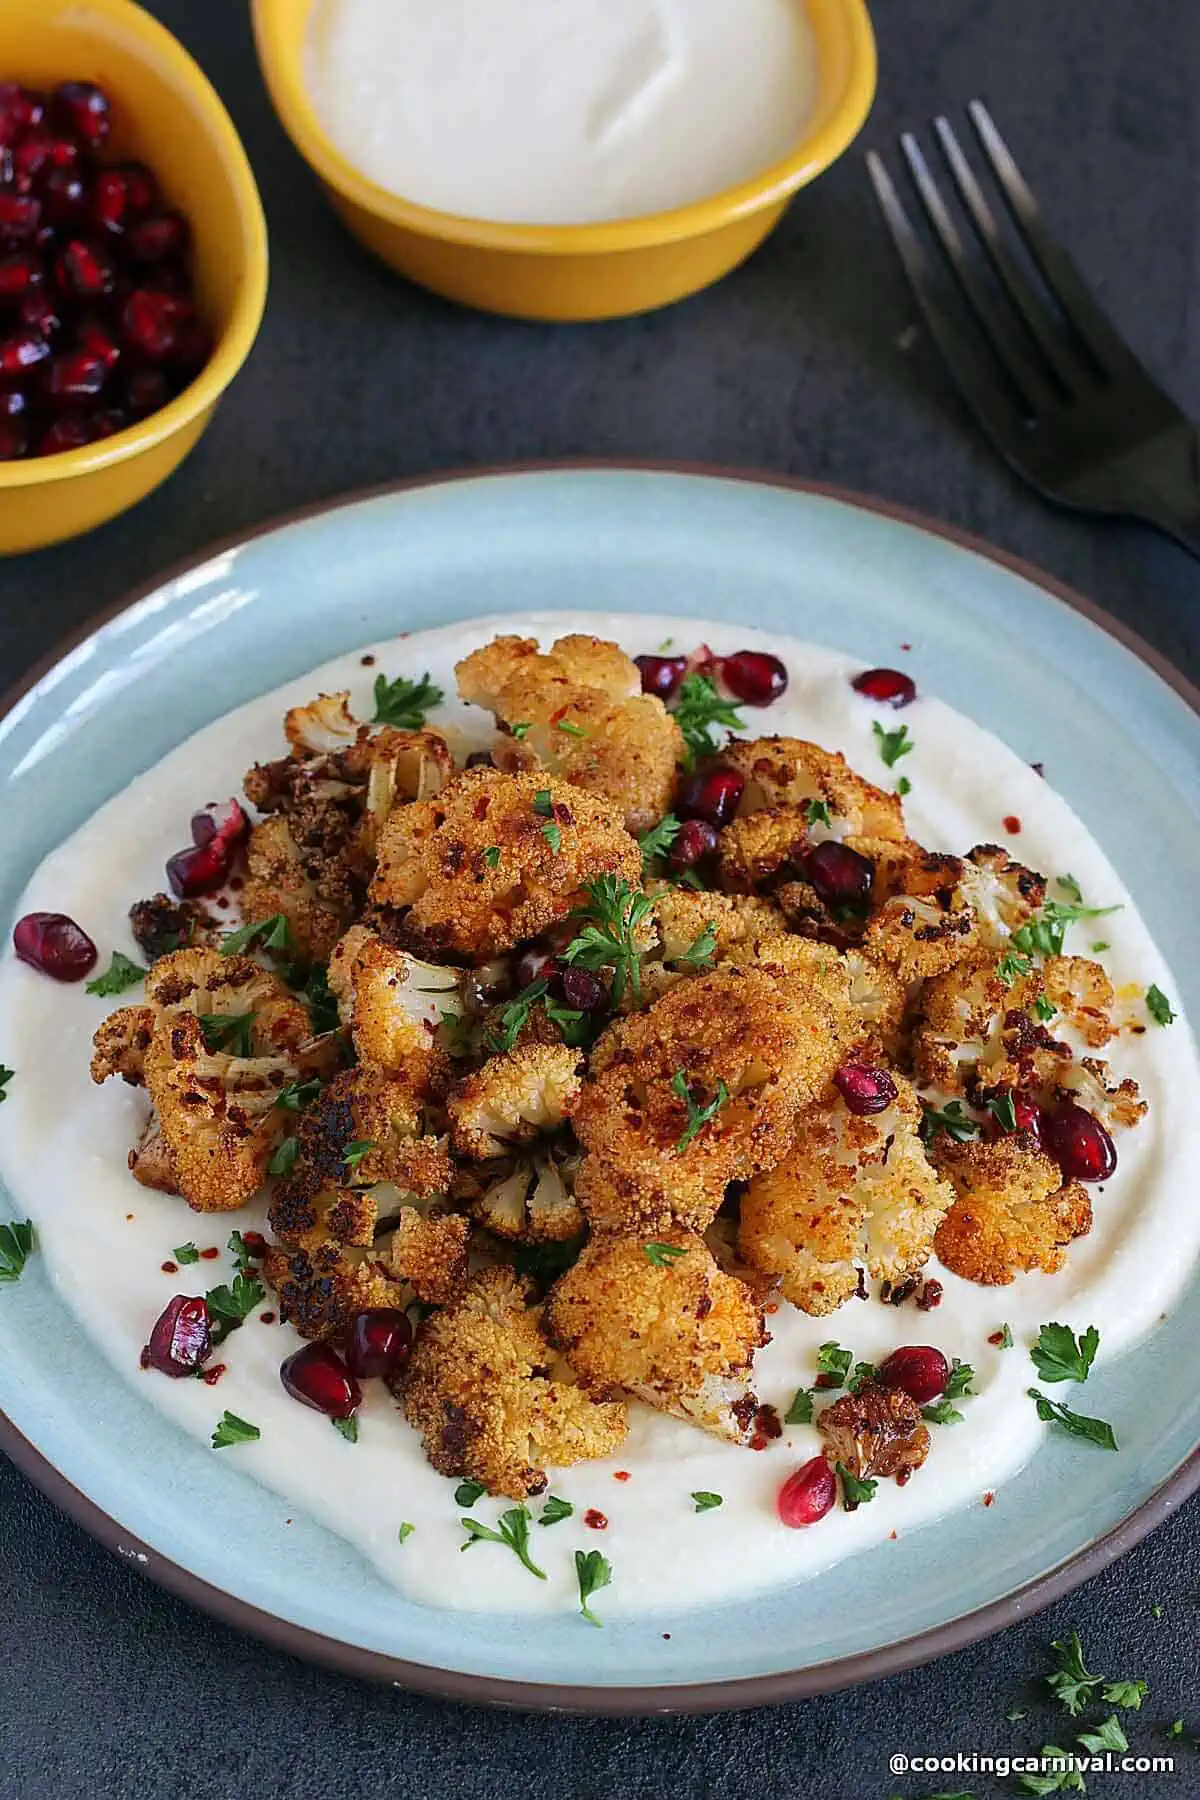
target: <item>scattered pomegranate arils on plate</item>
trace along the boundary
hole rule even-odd
[[[350,1376],[359,1379],[390,1376],[407,1360],[413,1340],[412,1325],[405,1313],[397,1309],[380,1308],[358,1313],[352,1322],[345,1349],[345,1363]]]
[[[225,801],[213,803],[192,815],[190,826],[193,843],[197,846],[204,846],[218,838],[228,850],[248,839],[250,827],[249,817],[237,799],[232,797]]]
[[[857,692],[874,701],[892,706],[898,709],[908,705],[916,699],[917,691],[914,681],[904,672],[887,668],[872,668],[862,672],[852,680],[851,685]]]
[[[790,1528],[803,1528],[818,1522],[834,1507],[837,1493],[836,1475],[823,1456],[817,1456],[797,1469],[782,1486],[777,1499],[777,1510],[781,1523]]]
[[[883,1112],[896,1101],[898,1092],[894,1079],[887,1071],[860,1064],[851,1063],[842,1066],[834,1073],[833,1082],[842,1096],[849,1111],[857,1116],[867,1116]]]
[[[766,652],[743,650],[723,657],[720,661],[720,675],[725,686],[734,698],[744,703],[761,707],[769,705],[783,694],[787,687],[789,678],[785,664],[778,657]]]
[[[230,859],[223,840],[216,836],[204,844],[194,844],[172,856],[166,863],[166,875],[172,892],[181,898],[193,898],[213,893],[223,886],[229,873]]]
[[[1117,1152],[1109,1131],[1095,1116],[1072,1102],[1065,1102],[1053,1112],[1042,1115],[1041,1137],[1044,1148],[1058,1164],[1067,1178],[1084,1182],[1100,1182],[1111,1176],[1117,1167]]]
[[[804,856],[804,872],[823,903],[828,906],[859,905],[868,899],[875,873],[872,863],[858,852],[835,840],[829,839],[818,844]]]
[[[209,1313],[205,1298],[176,1295],[170,1301],[154,1325],[142,1357],[142,1364],[174,1379],[196,1374],[211,1352],[211,1329]]]
[[[51,99],[52,117],[94,151],[106,143],[111,131],[111,104],[104,92],[95,84],[81,81],[67,81],[57,87]]]
[[[280,1369],[281,1384],[293,1398],[331,1418],[349,1418],[361,1403],[362,1393],[357,1381],[334,1350],[324,1342],[309,1342],[283,1362]]]
[[[945,1357],[938,1349],[928,1346],[904,1346],[893,1351],[878,1369],[877,1380],[884,1385],[902,1390],[919,1405],[928,1404],[942,1394],[950,1378],[950,1369]]]
[[[687,672],[688,665],[686,657],[647,654],[633,658],[640,672],[643,693],[655,696],[665,701],[675,693]]]
[[[95,944],[77,923],[67,915],[49,912],[32,912],[18,920],[13,931],[13,943],[16,954],[24,962],[59,981],[72,982],[82,980],[96,964],[98,954]]]
[[[716,851],[719,836],[714,826],[703,819],[688,819],[683,823],[667,857],[668,866],[673,870],[682,870],[691,868]]]
[[[684,784],[679,797],[679,812],[685,818],[700,819],[718,830],[732,819],[745,788],[744,777],[736,770],[719,767],[693,773]]]

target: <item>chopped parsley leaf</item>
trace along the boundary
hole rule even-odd
[[[925,1421],[940,1424],[950,1424],[962,1421],[964,1415],[943,1395],[937,1402],[921,1407],[921,1416]]]
[[[802,1387],[797,1390],[784,1416],[784,1424],[806,1424],[812,1422],[813,1414],[812,1394],[810,1390]]]
[[[1164,1027],[1169,1025],[1175,1020],[1176,1016],[1167,997],[1156,984],[1151,984],[1146,991],[1146,1003],[1148,1012],[1157,1025]]]
[[[299,1139],[293,1135],[283,1139],[276,1149],[268,1166],[269,1175],[280,1176],[288,1174],[294,1166],[299,1152]]]
[[[813,798],[807,801],[805,809],[808,822],[810,826],[820,824],[829,827],[833,825],[828,804],[821,799]]]
[[[1062,955],[1067,926],[1081,919],[1103,916],[1122,909],[1120,905],[1101,908],[1090,908],[1080,905],[1065,905],[1049,899],[1037,915],[1012,934],[1011,943],[1017,950],[1046,957]]]
[[[1078,1734],[1077,1741],[1094,1754],[1101,1754],[1107,1750],[1122,1752],[1129,1749],[1128,1740],[1114,1713],[1093,1731],[1083,1731]]]
[[[832,1378],[821,1385],[827,1388],[839,1388],[843,1386],[854,1359],[851,1351],[841,1348],[836,1341],[828,1341],[818,1347],[816,1362],[819,1373]]]
[[[681,1068],[675,1072],[671,1082],[671,1090],[683,1103],[686,1109],[687,1117],[685,1128],[675,1144],[675,1154],[682,1155],[701,1131],[729,1101],[729,1091],[724,1081],[718,1077],[715,1096],[704,1106],[699,1106],[693,1097],[685,1069]]]
[[[459,1550],[466,1551],[479,1541],[495,1542],[508,1547],[534,1576],[543,1580],[547,1579],[545,1572],[532,1561],[529,1550],[529,1527],[532,1514],[522,1505],[506,1511],[497,1522],[498,1528],[494,1530],[477,1520],[465,1518],[459,1521],[469,1535]]]
[[[681,1257],[687,1254],[686,1246],[657,1242],[647,1242],[643,1246],[648,1259],[653,1266],[660,1268],[668,1267]]]
[[[950,1400],[969,1395],[973,1392],[971,1385],[976,1374],[972,1366],[961,1362],[954,1356],[950,1373],[942,1396]]]
[[[691,769],[697,757],[713,754],[720,747],[712,735],[712,727],[720,726],[732,731],[744,730],[745,724],[735,705],[721,698],[714,679],[698,671],[694,671],[685,676],[679,687],[673,712],[685,741],[687,767]]]
[[[318,1078],[311,1078],[303,1081],[293,1080],[280,1089],[276,1097],[276,1105],[286,1110],[299,1111],[321,1093],[322,1083]]]
[[[357,1415],[352,1415],[342,1418],[333,1418],[331,1422],[334,1428],[349,1442],[355,1445],[358,1441],[359,1429]]]
[[[403,1544],[416,1528],[413,1523],[406,1521],[401,1523],[398,1529],[398,1539],[399,1543]]]
[[[550,846],[552,853],[558,854],[561,848],[562,838],[561,827],[556,823],[550,822],[541,828],[542,834]]]
[[[1054,1745],[1044,1744],[1037,1753],[1046,1772],[1040,1774],[1024,1773],[1017,1778],[1018,1791],[1025,1795],[1044,1796],[1062,1792],[1085,1792],[1086,1788],[1082,1772],[1070,1766],[1073,1753]]]
[[[1172,1721],[1169,1725],[1165,1727],[1165,1734],[1168,1738],[1175,1739],[1182,1737],[1184,1728],[1184,1723],[1182,1717]]]
[[[1148,1691],[1148,1682],[1139,1679],[1129,1681],[1121,1680],[1105,1683],[1101,1691],[1101,1697],[1106,1703],[1130,1710],[1140,1710],[1143,1699]]]
[[[597,1550],[586,1552],[575,1550],[575,1563],[580,1599],[580,1611],[583,1617],[594,1626],[601,1626],[603,1622],[593,1614],[588,1603],[594,1593],[612,1583],[612,1564]]]
[[[1064,1639],[1053,1641],[1050,1647],[1058,1665],[1046,1679],[1052,1693],[1072,1716],[1078,1716],[1092,1700],[1093,1690],[1101,1684],[1103,1678],[1088,1672],[1083,1660],[1081,1643],[1077,1632],[1073,1631]]]
[[[0,1283],[14,1283],[20,1278],[26,1262],[35,1248],[34,1232],[31,1220],[21,1221],[14,1220],[0,1225]]]
[[[374,685],[375,713],[373,722],[413,731],[421,730],[425,726],[427,712],[440,705],[444,698],[444,692],[431,682],[428,672],[416,683],[402,676],[390,682],[381,672],[376,678]]]
[[[210,1052],[225,1052],[235,1057],[249,1058],[253,1053],[252,1036],[255,1016],[253,1010],[237,1014],[198,1015],[206,1046]]]
[[[114,951],[108,970],[88,983],[85,990],[88,994],[105,997],[119,995],[143,979],[148,971],[118,951]]]
[[[612,1005],[617,1009],[628,985],[635,1001],[640,1000],[640,962],[639,929],[653,910],[653,898],[632,888],[623,878],[607,873],[583,885],[588,903],[570,916],[583,922],[581,932],[563,951],[563,960],[590,970],[612,967]]]
[[[538,1522],[541,1526],[549,1526],[565,1519],[573,1514],[574,1508],[572,1504],[557,1496],[549,1495],[546,1500]]]
[[[961,1101],[955,1099],[948,1102],[946,1108],[939,1110],[922,1101],[923,1115],[920,1132],[923,1142],[927,1145],[931,1144],[939,1131],[945,1131],[955,1143],[965,1142],[979,1135],[980,1127],[965,1111]]]
[[[256,1265],[241,1230],[235,1229],[227,1241],[227,1249],[234,1260],[236,1271],[240,1274],[245,1275],[253,1273]]]
[[[487,866],[493,870],[497,868],[501,859],[501,848],[495,844],[486,848],[483,853],[484,860]]]
[[[1060,1424],[1069,1434],[1083,1438],[1106,1450],[1117,1451],[1118,1447],[1112,1427],[1108,1422],[1076,1413],[1064,1405],[1051,1401],[1032,1387],[1026,1392],[1035,1402],[1039,1419],[1045,1422]]]
[[[1052,1383],[1066,1380],[1085,1381],[1092,1366],[1101,1336],[1093,1324],[1078,1339],[1068,1326],[1056,1323],[1041,1326],[1037,1343],[1031,1349],[1030,1356],[1042,1379]]]
[[[246,1421],[226,1410],[214,1431],[211,1440],[212,1448],[219,1449],[242,1443],[258,1440],[262,1435],[259,1427]]]
[[[881,759],[887,767],[892,768],[899,759],[913,751],[914,745],[908,734],[908,727],[905,723],[891,730],[886,730],[878,720],[872,722],[872,727]]]
[[[231,1285],[222,1284],[206,1292],[205,1299],[210,1313],[217,1316],[210,1340],[214,1348],[225,1341],[230,1334],[241,1326],[246,1318],[265,1297],[265,1291],[258,1280],[238,1272]]]
[[[508,728],[509,734],[519,741],[523,740],[532,728],[532,721],[514,722]]]
[[[454,1501],[456,1505],[465,1508],[471,1508],[479,1498],[487,1493],[485,1485],[472,1480],[463,1480],[456,1488],[454,1492]]]
[[[1077,905],[1082,905],[1082,891],[1076,879],[1069,873],[1056,878],[1056,885],[1067,895],[1069,900]]]
[[[261,920],[249,922],[222,937],[220,948],[222,954],[229,955],[245,952],[257,941],[260,948],[266,950],[287,950],[291,948],[290,928],[286,917],[281,912]]]
[[[539,978],[525,988],[501,1010],[496,1028],[489,1030],[487,1037],[488,1046],[497,1053],[505,1053],[512,1050],[534,1004],[545,996],[548,990],[546,979]]]
[[[200,1257],[200,1253],[193,1241],[174,1248],[173,1259],[181,1266],[188,1266],[197,1262]]]
[[[657,825],[639,837],[638,841],[642,856],[644,869],[649,870],[656,860],[666,857],[682,827],[682,822],[674,814],[668,813]]]
[[[842,1462],[835,1462],[835,1471],[840,1478],[842,1486],[843,1507],[848,1513],[856,1510],[859,1505],[866,1503],[873,1499],[878,1485],[876,1479],[861,1479],[853,1474]]]
[[[551,790],[545,788],[536,791],[532,803],[532,808],[535,814],[545,818],[552,818],[554,814],[554,807]]]
[[[874,1380],[877,1374],[877,1367],[869,1362],[859,1361],[855,1364],[847,1385],[852,1393],[858,1393],[860,1389]]]
[[[375,1147],[375,1140],[369,1139],[354,1141],[347,1145],[342,1154],[342,1162],[347,1172],[355,1172],[362,1161]]]
[[[1014,1341],[1010,1327],[1006,1321],[1001,1328],[1000,1337],[1000,1342],[996,1347],[1000,1349],[1008,1349],[1013,1347]]]
[[[695,1511],[699,1513],[718,1508],[723,1504],[723,1496],[714,1492],[701,1490],[692,1492],[690,1496],[695,1504]]]
[[[1093,954],[1098,954],[1109,950],[1111,946],[1108,941],[1098,940],[1090,943],[1090,949]]]
[[[902,775],[897,779],[896,790],[898,797],[902,798],[906,797],[912,790],[912,784],[906,776]]]
[[[557,724],[557,729],[563,732],[578,738],[585,738],[589,735],[585,728],[577,723],[567,720],[559,720]]]
[[[674,960],[678,963],[685,963],[697,968],[712,960],[717,946],[717,936],[714,922],[708,921],[702,931],[681,956]]]
[[[7,1098],[7,1085],[14,1078],[16,1071],[0,1063],[0,1103]]]
[[[1014,1132],[1017,1128],[1017,1122],[1013,1094],[1007,1090],[987,1100],[987,1108],[993,1115],[1005,1133]]]
[[[329,987],[326,970],[320,966],[314,966],[309,972],[300,993],[310,1013],[314,1034],[323,1035],[338,1029],[340,1022],[337,999]]]
[[[1037,1019],[1043,1023],[1047,1023],[1055,1017],[1056,1009],[1051,1001],[1044,995],[1040,995],[1034,1000],[1032,1010]]]
[[[995,971],[1006,987],[1012,987],[1018,979],[1029,974],[1032,964],[1029,956],[1008,952],[997,963]]]

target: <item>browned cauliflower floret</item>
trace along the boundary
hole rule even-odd
[[[743,1442],[752,1430],[758,1401],[746,1387],[756,1350],[767,1340],[761,1307],[746,1284],[721,1270],[703,1241],[689,1232],[671,1228],[660,1241],[601,1234],[590,1239],[575,1264],[557,1281],[548,1299],[545,1316],[547,1333],[566,1355],[581,1382],[602,1392],[620,1387],[654,1407],[724,1437]]]
[[[757,940],[749,950],[735,948],[719,959],[722,966],[755,967],[824,1000],[830,1008],[839,1038],[848,1041],[874,1036],[890,1052],[899,1042],[905,999],[904,988],[892,971],[853,948],[840,950],[817,940],[780,932]]]
[[[372,859],[379,832],[395,807],[403,802],[431,800],[453,780],[456,766],[448,743],[440,733],[428,728],[410,732],[388,727],[375,732],[365,745],[366,777],[365,809],[355,846],[366,859]]]
[[[725,969],[678,984],[645,1011],[610,1026],[594,1048],[572,1123],[584,1151],[575,1191],[594,1226],[630,1233],[660,1229],[676,1220],[702,1232],[721,1203],[728,1181],[747,1178],[778,1160],[786,1148],[798,1111],[830,1076],[839,1052],[830,1009],[818,994],[805,994],[757,969]]]
[[[544,775],[509,775],[483,767],[463,774],[432,802],[416,802],[393,812],[381,835],[371,898],[378,905],[409,909],[406,922],[414,940],[440,952],[480,961],[535,935],[568,914],[582,897],[583,883],[607,872],[636,883],[640,878],[641,854],[613,809],[578,788]]]
[[[277,1295],[280,1319],[307,1338],[341,1337],[356,1313],[377,1308],[401,1310],[411,1297],[403,1283],[392,1275],[382,1260],[363,1250],[341,1245],[331,1238],[318,1239],[310,1249],[269,1248],[261,1266],[264,1279]]]
[[[859,1480],[894,1476],[902,1486],[925,1460],[930,1448],[930,1432],[922,1421],[920,1406],[901,1390],[871,1382],[852,1393],[846,1393],[819,1413],[816,1423],[835,1460]]]
[[[960,888],[975,917],[977,942],[990,949],[1002,949],[1012,935],[1031,919],[1045,900],[1046,878],[1020,864],[1001,847],[986,843],[972,849],[963,864]]]
[[[913,847],[913,854],[903,854],[890,861],[876,861],[872,898],[873,910],[863,938],[863,949],[875,960],[891,968],[905,985],[934,977],[972,953],[979,945],[975,915],[964,893],[962,883],[964,865],[961,859]]]
[[[163,1134],[161,1123],[153,1112],[145,1125],[137,1143],[129,1152],[128,1165],[135,1179],[142,1185],[155,1190],[172,1194],[178,1194],[178,1176],[170,1148]]]
[[[94,1035],[90,1070],[92,1082],[99,1083],[117,1075],[131,1085],[144,1086],[144,1062],[158,1016],[158,1010],[152,1006],[130,1005],[116,1010],[105,1019]]]
[[[182,1009],[202,1017],[231,1018],[252,1015],[248,1035],[257,1055],[298,1053],[312,1038],[312,1024],[307,1008],[288,990],[280,978],[248,955],[224,955],[214,949],[185,949],[160,959],[145,977],[146,1001],[161,1014]]]
[[[319,694],[315,700],[289,710],[285,716],[284,725],[285,736],[293,752],[301,757],[338,752],[355,743],[360,733],[360,722],[349,712],[349,690],[344,690],[331,695]]]
[[[827,1092],[799,1118],[793,1148],[778,1166],[754,1178],[742,1199],[738,1246],[749,1265],[779,1278],[784,1297],[809,1314],[827,1314],[855,1294],[861,1267],[873,1278],[898,1282],[920,1271],[932,1252],[935,1232],[955,1195],[926,1160],[920,1134],[922,1108],[913,1088],[900,1075],[892,1075],[897,1097],[888,1110],[868,1116],[854,1116],[834,1089]]]
[[[743,895],[718,894],[664,885],[655,892],[654,916],[660,939],[659,957],[669,963],[683,959],[709,928],[714,941],[713,960],[722,961],[786,930],[786,921],[771,901]]]
[[[1137,1083],[1130,1077],[1115,1083],[1110,1083],[1111,1069],[1101,1059],[1085,1057],[1059,1071],[1057,1093],[1058,1098],[1067,1098],[1093,1114],[1110,1129],[1135,1126],[1148,1110],[1148,1104],[1141,1099]]]
[[[746,784],[740,807],[742,815],[786,806],[807,820],[809,801],[822,802],[830,814],[831,826],[822,835],[855,836],[902,840],[905,835],[900,797],[876,787],[852,770],[844,757],[808,741],[787,737],[765,737],[750,741],[733,739],[721,752],[721,762],[741,772]]]
[[[566,1046],[533,1044],[490,1059],[483,1068],[459,1081],[448,1100],[453,1146],[458,1153],[478,1161],[501,1157],[518,1145],[531,1142],[541,1133],[555,1131],[567,1121],[580,1090],[578,1051]]]
[[[1117,1033],[1112,1014],[1117,1001],[1112,983],[1102,965],[1091,959],[1075,956],[1049,957],[1042,966],[1041,977],[1045,998],[1066,1023],[1075,1030],[1089,1048],[1101,1048]]]
[[[136,943],[148,961],[152,962],[183,947],[216,946],[224,928],[221,923],[201,902],[186,900],[160,893],[146,899],[135,901],[129,909],[130,928]]]
[[[348,924],[355,909],[356,895],[341,858],[303,851],[296,841],[288,816],[277,812],[252,829],[247,851],[247,872],[240,898],[244,918],[260,919],[282,914],[288,923],[291,941],[298,956],[306,961],[325,962]]]
[[[577,1158],[564,1162],[545,1152],[535,1152],[460,1171],[454,1190],[455,1196],[469,1203],[474,1217],[493,1234],[506,1240],[528,1242],[568,1242],[581,1234],[586,1221],[572,1191]]]
[[[627,1433],[625,1404],[586,1393],[559,1362],[527,1300],[527,1286],[508,1268],[494,1267],[475,1274],[458,1300],[423,1323],[400,1383],[407,1419],[422,1436],[427,1457],[438,1473],[480,1481],[490,1493],[521,1499],[545,1491],[548,1466],[561,1467],[612,1453]]]
[[[1020,1010],[1037,995],[1028,991],[1033,975],[1007,982],[998,971],[995,952],[976,952],[922,985],[912,1040],[913,1063],[919,1081],[953,1094],[963,1094],[980,1079],[991,1080],[991,1072],[1005,1057],[1001,1035],[1007,1014]]]
[[[390,945],[363,925],[355,925],[341,938],[330,959],[328,978],[344,1022],[351,1025],[355,1051],[360,1059],[408,1081],[417,1098],[441,1097],[449,1080],[450,1062],[438,1039],[445,1015],[458,1015],[461,1008],[461,971],[421,962]]]
[[[723,888],[731,894],[767,893],[800,873],[809,843],[809,829],[806,809],[800,805],[780,805],[747,813],[735,818],[721,833],[719,843],[720,882]]]
[[[668,811],[684,743],[680,729],[659,699],[642,694],[638,669],[614,643],[578,636],[560,639],[543,655],[534,640],[501,638],[471,654],[456,667],[461,698],[489,709],[504,727],[525,726],[519,743],[499,744],[493,752],[500,768],[527,768],[533,758],[554,774],[614,804],[622,813],[630,832],[645,832]]]
[[[943,1133],[935,1144],[939,1171],[952,1185],[958,1198],[939,1226],[935,1243],[936,1254],[946,1267],[964,1278],[985,1285],[1007,1285],[1018,1271],[1039,1269],[1052,1274],[1064,1264],[1064,1245],[1091,1230],[1092,1214],[1086,1190],[1078,1183],[1063,1184],[1059,1168],[1040,1150],[1031,1134],[1014,1132],[992,1142],[948,1143]]]
[[[296,1128],[298,1152],[285,1184],[287,1193],[308,1196],[339,1186],[368,1186],[382,1182],[391,1183],[403,1193],[425,1199],[448,1192],[452,1171],[447,1147],[441,1138],[423,1133],[422,1109],[408,1082],[367,1064],[360,1064],[331,1080],[300,1116]]]

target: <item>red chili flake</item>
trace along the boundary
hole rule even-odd
[[[769,1301],[763,1308],[764,1313],[773,1315],[779,1311],[779,1303],[776,1301]]]
[[[200,1257],[207,1260],[211,1260],[217,1258],[220,1253],[218,1247],[209,1247],[202,1249],[199,1253]]]
[[[931,1279],[924,1282],[923,1290],[916,1303],[919,1310],[930,1310],[938,1306],[942,1301],[944,1289],[943,1284],[935,1279]]]
[[[275,1313],[271,1311],[265,1311],[259,1315],[260,1322],[267,1324],[273,1324],[276,1319]]]
[[[903,1487],[911,1478],[913,1472],[912,1468],[903,1468],[895,1476],[896,1483],[898,1487]]]
[[[202,1371],[201,1378],[206,1385],[215,1386],[227,1370],[227,1365],[220,1363]]]
[[[376,659],[373,654],[367,653],[362,656],[360,660],[362,666],[367,667],[374,666]]]
[[[608,1524],[607,1516],[593,1507],[584,1514],[584,1524],[590,1528],[598,1530],[606,1529]]]
[[[994,1491],[987,1491],[983,1497],[983,1505],[988,1506],[993,1504],[995,1497]]]
[[[161,1271],[165,1274],[172,1275],[178,1272],[178,1265],[174,1261],[168,1260],[161,1263]]]
[[[556,726],[565,716],[568,709],[567,705],[564,705],[551,714],[549,723]]]
[[[613,1478],[618,1481],[625,1482],[631,1480],[631,1472],[626,1470],[615,1471]]]
[[[779,1439],[782,1435],[783,1429],[778,1411],[771,1404],[761,1404],[755,1413],[755,1423],[757,1431],[769,1440]]]
[[[1004,1346],[1005,1338],[1004,1331],[1001,1329],[989,1335],[987,1340],[989,1344],[998,1347]]]
[[[761,1432],[757,1432],[749,1441],[749,1448],[753,1451],[764,1451],[768,1446],[770,1440]]]
[[[910,643],[901,643],[900,647],[903,652],[910,652],[912,647]]]
[[[1004,829],[1011,835],[1019,834],[1022,828],[1019,816],[1015,815],[1006,815],[1003,820]]]

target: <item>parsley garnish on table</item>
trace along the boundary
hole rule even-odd
[[[672,711],[684,739],[686,748],[685,764],[690,769],[697,758],[715,753],[720,746],[712,734],[713,727],[724,727],[731,731],[742,731],[746,725],[735,705],[721,696],[713,679],[697,670],[683,678]]]
[[[599,1627],[603,1623],[591,1610],[588,1603],[592,1595],[612,1582],[612,1564],[597,1550],[587,1551],[575,1550],[575,1565],[579,1590],[581,1615],[591,1624]]]
[[[592,971],[608,967],[612,969],[612,1006],[618,1008],[628,985],[635,1001],[640,1000],[640,963],[639,930],[653,910],[654,900],[630,886],[624,879],[607,873],[583,885],[588,901],[570,916],[582,924],[579,933],[563,952],[563,961]]]
[[[20,1277],[27,1261],[35,1247],[34,1231],[31,1220],[15,1221],[0,1224],[0,1283],[15,1283]]]
[[[531,1514],[524,1505],[507,1510],[499,1519],[495,1530],[474,1519],[465,1518],[459,1521],[468,1534],[467,1539],[459,1548],[464,1551],[479,1541],[495,1542],[508,1547],[528,1571],[541,1580],[547,1579],[545,1572],[532,1561],[529,1550],[529,1529]]]
[[[373,722],[413,731],[422,729],[426,722],[426,714],[444,701],[444,691],[433,684],[427,671],[416,683],[402,676],[390,682],[383,673],[377,676],[374,685],[375,712]]]
[[[142,980],[148,971],[118,951],[114,951],[108,969],[100,975],[87,983],[85,991],[90,995],[112,997],[121,994]]]
[[[672,1091],[683,1103],[686,1109],[687,1117],[685,1128],[675,1144],[676,1155],[682,1155],[703,1129],[729,1101],[729,1091],[724,1081],[718,1078],[714,1098],[702,1107],[694,1098],[686,1071],[681,1067],[675,1073],[671,1082]]]

